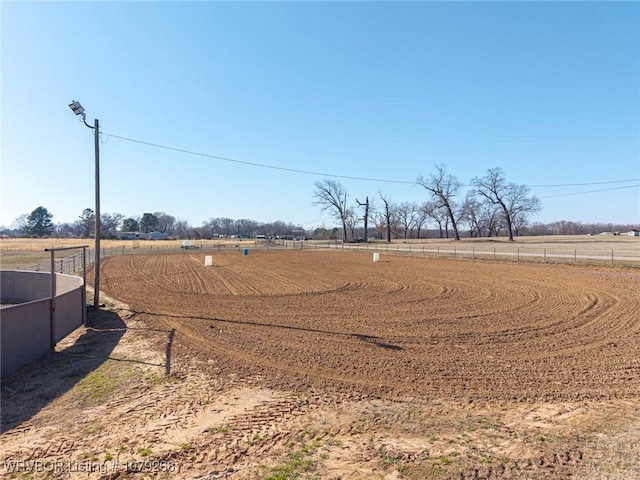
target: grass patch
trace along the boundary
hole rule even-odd
[[[150,456],[152,452],[153,451],[149,448],[145,448],[139,447],[138,449],[137,447],[137,452],[140,456],[145,457]]]
[[[129,382],[136,376],[136,372],[133,367],[126,367],[105,363],[82,379],[78,383],[75,387],[85,402],[92,405],[103,403],[109,399],[118,391],[120,387]]]
[[[316,452],[316,448],[312,446],[304,446],[300,451],[289,454],[285,463],[271,468],[269,473],[263,480],[295,480],[300,478],[304,474],[308,474],[317,470],[318,464],[316,460],[311,456]]]

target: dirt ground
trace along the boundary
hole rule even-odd
[[[56,353],[2,380],[2,422],[0,472],[10,478],[368,479],[373,478],[450,479],[640,479],[640,404],[640,273],[638,269],[463,261],[384,256],[374,264],[370,253],[311,251],[252,251],[246,256],[236,252],[214,255],[212,267],[204,267],[204,253],[111,257],[102,263],[105,308],[91,314],[89,324],[61,343]]]

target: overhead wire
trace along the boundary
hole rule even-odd
[[[101,132],[101,134],[121,140],[171,151],[239,164],[256,167],[309,175],[336,178],[382,183],[387,183],[411,185],[416,185],[415,181],[385,179],[316,172],[316,171],[297,169],[241,160],[184,149],[131,138],[113,134]],[[634,182],[640,181],[640,178],[633,178],[633,179],[591,182],[555,184],[526,185],[531,188],[544,188],[573,187],[597,185],[603,185]],[[612,188],[547,196],[541,198],[553,198],[563,196],[577,195],[589,193],[595,193],[607,191],[638,187],[640,185],[630,185],[632,186],[616,187]],[[472,187],[473,185],[462,184],[463,187]]]
[[[632,185],[602,189],[586,191],[561,194],[554,195],[541,197],[541,199],[545,199],[577,195],[593,193],[597,193],[609,191],[626,189],[631,188],[636,188],[640,187],[640,183],[635,185]]]
[[[240,160],[193,151],[180,148],[167,146],[120,136],[111,134],[106,134],[112,137],[118,139],[136,143],[154,147],[192,155],[210,158],[229,162],[251,166],[303,174],[328,177],[365,181],[404,184],[415,184],[415,182],[397,180],[379,179],[335,174],[323,173],[270,165]]]

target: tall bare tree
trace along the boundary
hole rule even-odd
[[[391,222],[392,218],[393,210],[390,204],[390,200],[388,197],[384,196],[380,193],[380,197],[384,205],[383,209],[383,213],[386,224],[386,239],[389,244],[391,241]]]
[[[525,185],[517,185],[514,183],[508,183],[501,168],[497,167],[488,170],[484,177],[477,177],[473,179],[471,183],[475,188],[474,192],[493,204],[499,206],[502,211],[506,226],[509,240],[514,241],[514,224],[517,217],[524,218],[529,214],[536,213],[541,209],[541,201],[535,196],[528,196],[530,189]]]
[[[347,192],[341,184],[335,181],[325,179],[325,180],[314,182],[315,190],[313,195],[316,200],[313,203],[314,206],[320,206],[323,211],[327,211],[335,217],[340,219],[342,225],[343,237],[343,241],[347,239],[346,214],[347,216]]]
[[[448,174],[444,164],[435,165],[436,171],[427,177],[421,176],[417,178],[416,183],[429,191],[432,195],[445,210],[452,227],[456,240],[460,240],[457,224],[455,210],[455,197],[459,191],[462,185],[455,176]]]

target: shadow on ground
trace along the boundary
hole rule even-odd
[[[11,374],[2,378],[2,386],[0,390],[1,418],[0,432],[4,432],[13,428],[34,416],[48,404],[75,386],[79,381],[106,361],[126,331],[127,326],[117,313],[99,309],[99,310],[88,309],[87,328],[72,345],[63,350],[52,353],[19,369]]]

